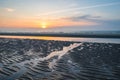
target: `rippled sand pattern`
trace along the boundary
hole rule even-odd
[[[101,43],[84,43],[76,42],[56,41],[48,41],[42,40],[14,39],[5,39],[1,38],[0,41],[0,80],[120,80],[120,57],[119,59],[120,53],[120,44],[113,44],[105,43],[107,44]]]

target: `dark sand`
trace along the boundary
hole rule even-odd
[[[54,56],[48,59],[42,61],[38,58],[43,58],[47,56],[52,52],[57,52],[62,51],[65,46],[67,47],[71,45],[72,44],[76,43],[78,44],[82,42],[77,42],[57,41],[38,40],[22,39],[9,39],[1,38],[0,41],[0,80],[120,80],[120,44],[100,43],[89,43],[85,42],[81,44],[81,45],[70,50],[66,53],[59,59],[60,56]],[[63,52],[60,53],[63,54]]]

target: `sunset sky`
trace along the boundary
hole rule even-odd
[[[46,31],[44,32],[51,31],[64,31],[62,32],[71,31],[81,31],[88,30],[86,31],[93,30],[98,30],[96,31],[103,30],[119,30],[120,32],[120,0],[0,0],[0,31],[4,32],[7,31],[26,31],[35,32]]]

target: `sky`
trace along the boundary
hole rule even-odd
[[[40,31],[47,32],[51,31],[58,32],[64,32],[83,31],[93,31],[91,30],[97,31],[101,30],[101,31],[105,30],[106,31],[116,31],[114,30],[120,31],[120,15],[119,17],[120,11],[120,0],[0,0],[0,31],[3,32],[9,31],[24,32],[26,31],[31,32],[42,32]]]

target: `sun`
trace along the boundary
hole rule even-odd
[[[46,22],[42,22],[41,24],[41,28],[43,28],[43,29],[47,28],[47,23]]]
[[[42,25],[41,28],[43,28],[43,29],[48,27],[46,25]]]

